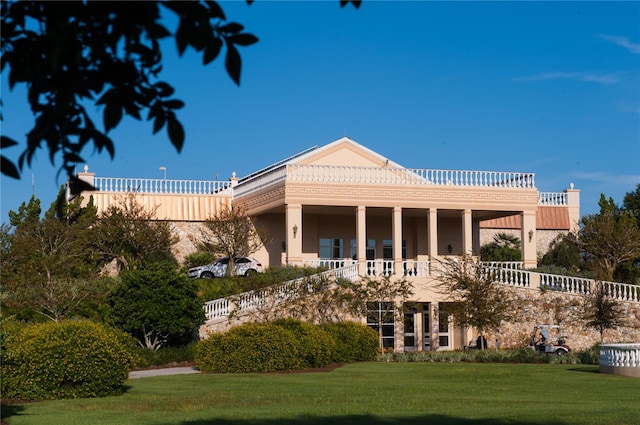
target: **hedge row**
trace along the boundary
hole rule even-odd
[[[43,400],[52,399],[107,396],[122,392],[124,382],[128,377],[128,373],[135,363],[134,346],[131,337],[124,333],[94,322],[85,320],[77,321],[48,322],[26,326],[14,332],[3,333],[1,390],[3,398],[10,399]]]
[[[269,324],[248,323],[233,328],[225,333],[215,334],[197,343],[195,361],[202,372],[229,373],[270,372],[322,367],[332,363],[346,363],[375,360],[377,356],[378,336],[376,332],[362,324],[351,322],[334,323],[318,326],[292,319],[281,319]]]

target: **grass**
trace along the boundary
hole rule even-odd
[[[12,425],[40,424],[53,425],[60,424],[125,425],[129,424],[234,425],[322,425],[441,424],[445,425],[568,424],[640,424],[640,380],[598,373],[598,366],[543,364],[444,363],[361,363],[344,366],[331,372],[275,374],[204,374],[146,378],[127,381],[127,392],[121,396],[98,399],[63,400],[3,406],[2,416]]]

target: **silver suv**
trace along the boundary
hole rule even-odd
[[[188,274],[188,278],[217,278],[224,277],[226,274],[229,258],[225,257],[217,260],[210,264],[196,267],[190,268]],[[235,275],[240,276],[250,276],[263,271],[261,263],[250,257],[240,257],[235,259]]]

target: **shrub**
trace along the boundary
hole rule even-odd
[[[120,393],[130,370],[135,363],[131,339],[128,335],[94,322],[85,320],[75,321],[49,322],[27,326],[19,332],[8,336],[5,346],[6,352],[3,358],[2,373],[2,392],[3,398],[38,400],[85,397],[99,397]]]
[[[214,334],[205,339],[198,342],[196,349],[195,361],[202,372],[225,372],[229,373],[268,372],[292,370],[301,368],[299,343],[293,332],[279,326],[268,324],[247,323],[234,328],[222,334]]]
[[[293,332],[296,338],[300,343],[300,359],[304,362],[303,367],[321,367],[330,364],[335,350],[336,344],[332,336],[327,332],[315,325],[297,320],[293,319],[279,319],[273,322],[274,325],[280,326]]]
[[[336,348],[332,360],[333,363],[348,363],[362,361],[371,361],[376,360],[378,352],[379,341],[377,332],[363,324],[352,322],[339,322],[337,323],[327,323],[322,325],[321,328],[329,333],[333,338],[336,344]]]
[[[184,345],[192,340],[199,327],[204,321],[204,313],[201,300],[197,296],[197,289],[195,283],[179,272],[171,264],[155,263],[140,269],[127,271],[122,274],[122,282],[108,295],[110,323],[135,337],[147,348],[156,349],[166,342],[170,345]]]

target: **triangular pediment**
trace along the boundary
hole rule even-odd
[[[347,166],[364,167],[398,167],[403,168],[398,164],[394,163],[387,158],[371,150],[347,137],[344,137],[314,150],[289,162],[292,164],[317,165]]]

